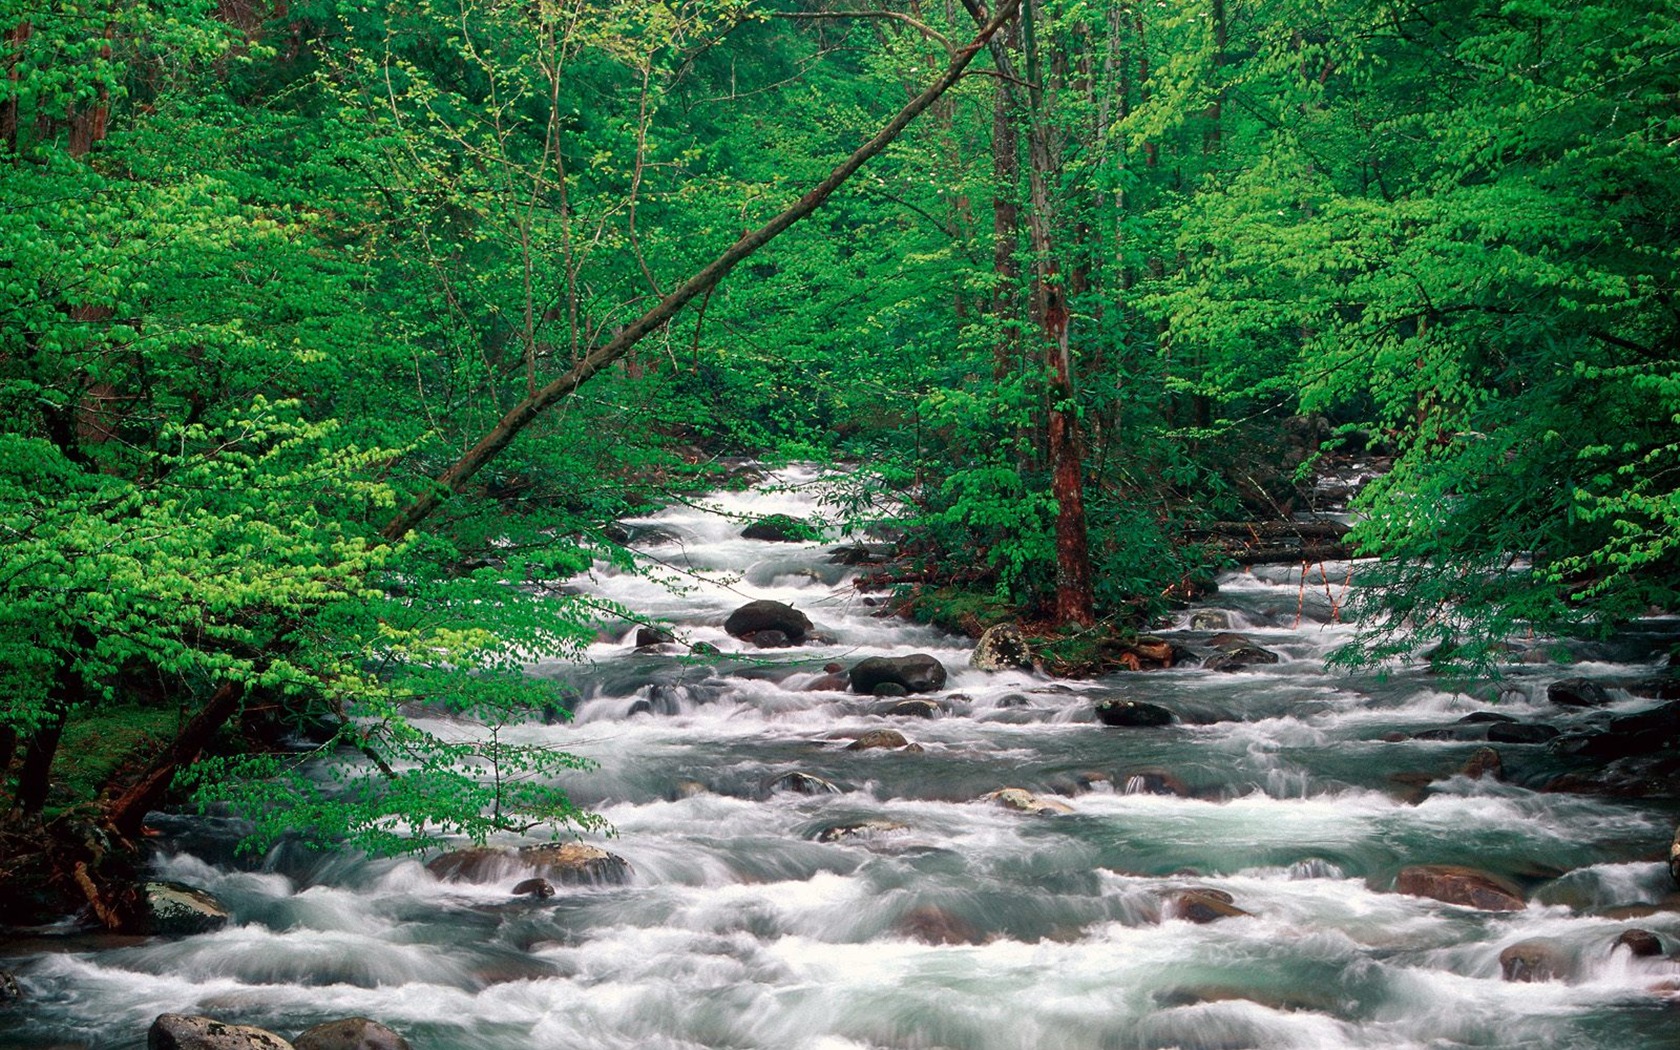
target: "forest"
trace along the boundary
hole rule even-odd
[[[388,855],[543,826],[600,831],[605,821],[554,786],[584,756],[487,738],[453,740],[410,715],[423,703],[502,727],[555,705],[555,684],[524,673],[533,660],[581,660],[604,621],[638,622],[643,612],[554,585],[600,564],[641,572],[620,522],[728,485],[743,461],[843,467],[821,525],[896,538],[889,577],[915,616],[953,626],[1011,620],[1085,674],[1101,672],[1242,553],[1222,538],[1289,534],[1317,471],[1352,461],[1378,465],[1343,534],[1294,540],[1363,558],[1368,581],[1338,614],[1359,628],[1329,659],[1351,669],[1426,660],[1439,674],[1486,681],[1514,638],[1603,638],[1680,600],[1680,10],[1625,0],[1099,0],[4,0],[0,31],[0,893],[13,926],[73,913],[114,931],[134,927],[147,815],[166,806],[240,806],[264,844],[292,835]],[[302,732],[334,763],[331,788],[298,773],[281,742]]]

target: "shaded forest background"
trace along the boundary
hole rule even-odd
[[[542,778],[577,759],[498,745],[495,728],[554,701],[519,673],[529,656],[578,654],[607,610],[541,590],[602,558],[632,564],[611,522],[722,479],[732,456],[853,463],[832,524],[896,529],[906,578],[965,593],[1053,630],[1136,630],[1220,559],[1199,537],[1211,522],[1288,518],[1320,456],[1361,453],[1387,468],[1361,495],[1352,545],[1381,560],[1354,660],[1392,659],[1440,643],[1472,665],[1511,634],[1607,629],[1676,600],[1680,510],[1680,17],[1667,4],[1325,0],[1159,4],[1041,0],[989,10],[975,0],[884,3],[611,0],[18,4],[0,20],[0,797],[0,876],[33,887],[26,909],[85,902],[113,927],[125,921],[122,858],[172,784],[265,805],[276,824],[383,850],[546,821],[590,823]],[[263,748],[301,727],[357,758],[330,793]],[[447,704],[485,722],[482,744],[432,740],[401,716],[415,700]]]

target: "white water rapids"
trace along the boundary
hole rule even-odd
[[[1453,692],[1419,668],[1383,676],[1325,674],[1321,660],[1349,631],[1328,621],[1349,567],[1267,567],[1233,575],[1165,635],[1193,646],[1215,632],[1188,628],[1192,612],[1212,610],[1283,661],[1230,673],[1180,668],[1077,682],[969,669],[971,641],[877,615],[822,544],[741,540],[742,524],[765,513],[816,514],[821,477],[793,469],[746,493],[721,493],[633,524],[683,588],[602,567],[573,585],[671,626],[682,642],[712,642],[722,657],[633,653],[634,626],[590,648],[590,665],[536,665],[581,696],[573,723],[520,725],[512,740],[557,745],[601,764],[565,782],[575,799],[607,816],[618,834],[598,843],[631,863],[625,886],[565,887],[551,900],[513,898],[512,883],[439,882],[418,862],[277,850],[261,863],[236,864],[223,846],[238,827],[186,820],[158,872],[213,892],[235,919],[215,934],[126,942],[0,943],[0,967],[16,972],[29,999],[0,1013],[0,1048],[140,1048],[157,1013],[202,1013],[291,1035],[322,1020],[361,1014],[397,1028],[419,1050],[782,1050],[1543,1047],[1630,1050],[1674,1046],[1680,963],[1611,949],[1622,930],[1645,928],[1680,950],[1680,919],[1661,857],[1675,825],[1672,805],[1537,791],[1556,768],[1544,744],[1500,744],[1507,780],[1453,775],[1481,743],[1410,737],[1483,709],[1567,727],[1570,717],[1545,700],[1545,683],[1566,675],[1637,676],[1655,666],[1646,650],[1584,649],[1573,666],[1515,665],[1499,705]],[[936,656],[950,672],[939,718],[887,716],[879,699],[807,688],[827,663],[920,652]],[[1396,871],[1411,864],[1466,864],[1519,882],[1531,901],[1521,912],[1484,912],[1393,892]],[[818,644],[758,651],[723,633],[725,615],[758,597],[791,603],[817,623]],[[1551,941],[1570,964],[1562,979],[1522,984],[1501,979],[1500,951],[1534,937]],[[1094,720],[1093,701],[1117,696],[1164,705],[1181,719],[1168,728],[1109,728]],[[1225,891],[1246,914],[1199,925],[1173,916],[1170,895],[1194,887]],[[980,798],[1007,785],[1066,803],[1072,814],[1035,817]],[[860,731],[899,729],[923,750],[845,750]],[[795,770],[832,780],[836,794],[771,793],[769,783]],[[822,830],[868,819],[906,827],[824,843]],[[1182,782],[1189,795],[1128,793],[1164,773]],[[1617,690],[1615,711],[1652,706]]]

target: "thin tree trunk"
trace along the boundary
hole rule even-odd
[[[219,731],[242,708],[246,691],[242,684],[229,681],[222,683],[206,704],[182,728],[164,751],[156,758],[136,782],[105,808],[105,823],[131,842],[138,837],[146,814],[160,804],[177,770],[194,761]]]
[[[822,182],[763,226],[747,234],[604,345],[586,354],[573,368],[512,407],[495,426],[380,530],[386,540],[399,540],[428,517],[548,409],[627,353],[642,339],[668,322],[688,303],[709,291],[743,260],[816,210],[867,161],[885,149],[905,127],[957,82],[973,58],[1014,14],[1020,0],[1005,0],[971,43],[955,51],[946,70],[878,133],[838,165]]]
[[[1018,329],[1015,325],[1020,275],[1016,259],[1019,218],[1019,207],[1016,199],[1019,171],[1018,147],[1011,91],[1007,83],[1000,82],[994,104],[992,153],[994,186],[993,209],[993,266],[995,283],[991,309],[998,333],[994,349],[994,377],[999,379],[1020,370]],[[1011,32],[1007,29],[1000,36],[1005,50],[1011,45]]]
[[[15,153],[18,146],[18,133],[20,116],[18,87],[21,75],[20,66],[27,41],[32,31],[31,22],[23,19],[6,31],[4,38],[6,75],[10,84],[5,101],[0,103],[0,142],[10,151]]]

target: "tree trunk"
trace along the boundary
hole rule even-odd
[[[6,99],[0,103],[0,142],[11,152],[15,153],[18,147],[18,135],[20,115],[18,87],[21,75],[19,68],[32,27],[30,21],[22,20],[6,31],[4,38],[6,75],[10,85]]]
[[[387,523],[380,533],[389,541],[399,540],[432,514],[447,498],[465,488],[470,479],[548,409],[623,356],[642,339],[667,323],[687,304],[714,288],[736,265],[817,209],[867,161],[885,149],[905,127],[957,82],[973,58],[1012,16],[1021,0],[1004,0],[995,16],[984,25],[975,39],[954,53],[945,71],[898,113],[881,131],[851,154],[818,185],[763,226],[747,234],[604,345],[584,355],[572,369],[514,405],[491,430]]]
[[[193,762],[219,731],[242,707],[246,692],[242,683],[223,682],[206,704],[182,728],[164,751],[151,764],[138,780],[105,808],[104,822],[125,839],[133,841],[138,838],[145,815],[160,803],[178,769]]]
[[[1015,325],[1020,275],[1016,258],[1019,223],[1019,207],[1016,200],[1019,172],[1018,147],[1011,89],[1000,81],[994,103],[992,151],[994,186],[993,209],[993,269],[996,282],[991,307],[997,334],[994,350],[994,378],[1001,379],[1020,370],[1018,329]],[[1005,50],[1012,44],[1012,33],[1006,29],[1000,36]]]

